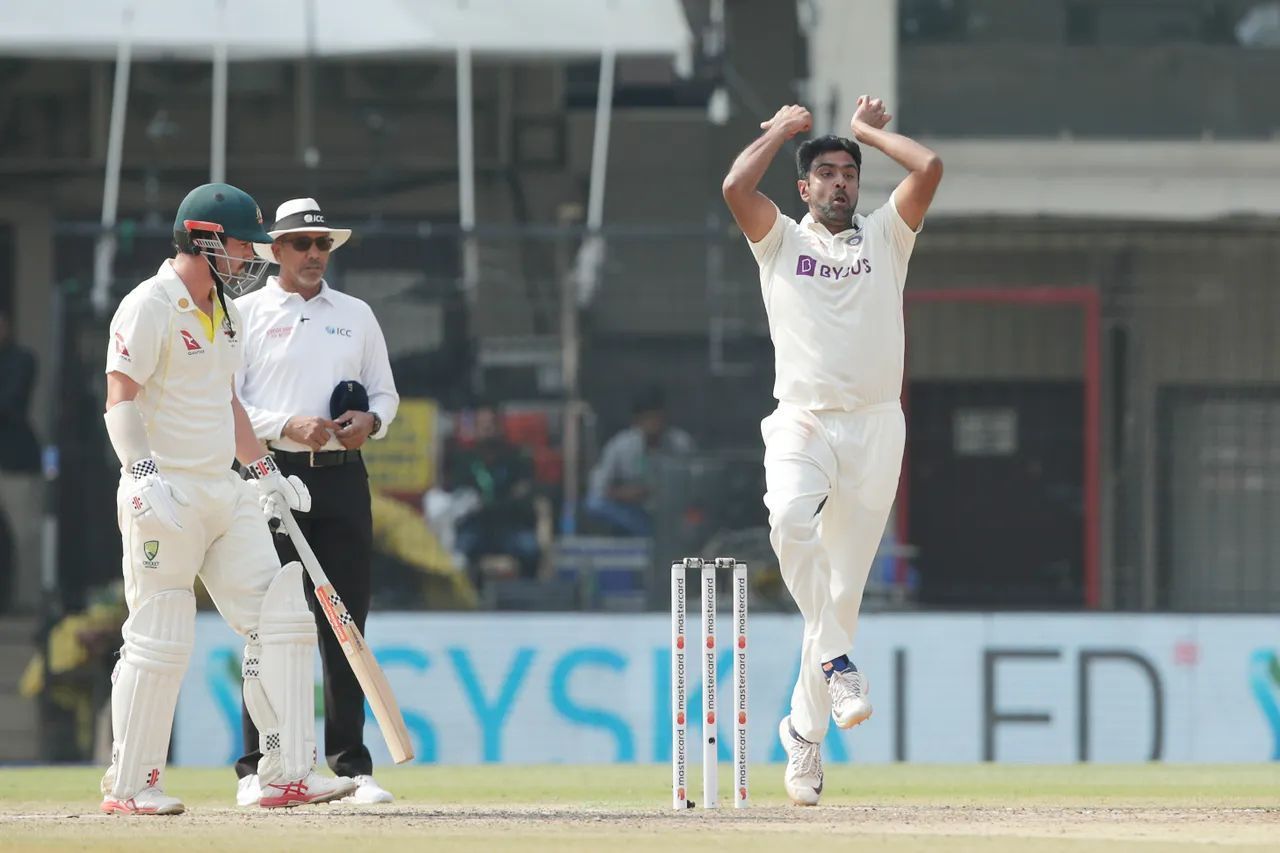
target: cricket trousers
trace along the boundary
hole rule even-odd
[[[360,631],[364,633],[371,597],[372,518],[367,471],[361,459],[331,466],[310,467],[306,454],[275,453],[282,474],[300,476],[310,492],[313,504],[309,513],[294,513],[302,532]],[[364,741],[365,699],[359,684],[321,608],[317,607],[313,585],[307,580],[306,597],[316,619],[324,681],[324,747],[327,763],[337,776],[371,775],[373,762]],[[246,710],[242,708],[242,725],[246,752],[236,763],[237,777],[255,774],[260,753],[251,747],[258,743],[258,734]],[[274,537],[276,549],[282,562],[299,559],[290,539],[282,532]]]
[[[821,663],[852,652],[864,587],[896,494],[905,440],[905,420],[897,401],[850,411],[813,411],[783,403],[761,423],[765,445],[766,505],[769,511],[770,536],[783,578],[805,621],[799,676],[792,695],[791,722],[797,733],[809,741],[821,741],[827,730],[832,709]]]

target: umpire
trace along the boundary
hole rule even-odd
[[[278,207],[275,222],[268,232],[275,242],[255,247],[259,255],[280,265],[262,288],[236,300],[245,327],[244,364],[236,385],[257,437],[268,443],[283,474],[300,476],[312,494],[311,512],[297,515],[298,524],[362,632],[370,606],[372,528],[369,484],[360,449],[367,440],[384,437],[399,405],[383,333],[368,303],[332,289],[323,279],[330,255],[350,238],[351,230],[329,227],[316,201],[308,198],[288,201]],[[354,778],[359,786],[350,798],[361,804],[389,802],[394,798],[373,779],[371,756],[364,743],[364,695],[308,584],[307,595],[318,624],[324,679],[324,745],[328,763],[336,774]],[[239,806],[254,805],[261,796],[256,769],[261,754],[255,749],[236,762]],[[274,538],[282,561],[298,559],[288,537]],[[242,714],[245,744],[256,744],[259,736],[247,713]]]

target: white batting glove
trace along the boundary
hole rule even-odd
[[[154,460],[146,457],[128,467],[134,482],[120,492],[119,505],[140,524],[153,522],[166,529],[176,532],[184,529],[179,517],[179,506],[189,506],[189,501],[181,491],[164,480]]]
[[[259,494],[259,504],[268,521],[275,520],[282,520],[284,508],[296,512],[308,512],[311,507],[311,497],[306,486],[300,478],[295,475],[285,477],[279,470],[272,456],[267,455],[249,464],[246,468],[254,482]]]

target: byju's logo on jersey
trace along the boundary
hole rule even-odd
[[[871,272],[871,265],[868,258],[859,258],[854,264],[836,266],[825,264],[819,264],[816,258],[806,255],[799,255],[795,272],[796,276],[819,277],[837,281],[844,278]]]
[[[185,329],[181,329],[180,334],[188,354],[193,354],[203,352],[203,349],[192,333]]]

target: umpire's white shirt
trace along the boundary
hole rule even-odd
[[[371,308],[361,299],[336,291],[323,281],[319,293],[309,300],[281,289],[277,276],[271,276],[262,288],[235,300],[246,329],[243,366],[237,377],[237,391],[258,436],[280,450],[302,452],[310,448],[280,435],[287,421],[294,416],[331,417],[329,402],[336,384],[352,379],[361,382],[368,392],[370,409],[381,417],[382,429],[371,438],[382,438],[396,415],[399,402],[383,334]],[[323,450],[342,450],[342,444],[332,435]]]
[[[811,410],[852,410],[900,399],[905,343],[901,297],[916,233],[902,219],[892,198],[867,217],[854,215],[852,228],[834,235],[807,214],[799,223],[779,211],[773,226],[759,243],[748,243],[760,267],[761,286],[775,352],[775,398]]]

